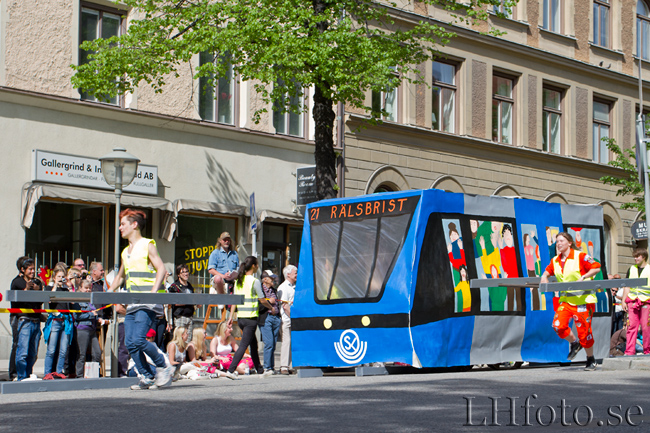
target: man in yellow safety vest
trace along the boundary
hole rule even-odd
[[[120,224],[119,228],[122,238],[127,239],[130,245],[122,251],[120,269],[109,290],[114,291],[126,280],[126,289],[130,292],[157,292],[164,280],[166,272],[163,262],[157,251],[156,245],[153,239],[144,238],[141,233],[146,221],[146,214],[138,210],[126,209],[120,213]],[[140,383],[131,387],[133,389],[151,389],[170,385],[174,369],[161,351],[151,342],[146,339],[147,333],[151,328],[155,318],[163,313],[163,305],[155,304],[129,304],[127,308],[124,322],[125,332],[125,344],[141,376]],[[155,371],[145,359],[145,353],[155,363]]]

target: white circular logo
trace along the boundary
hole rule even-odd
[[[335,342],[334,345],[337,355],[347,364],[358,364],[365,355],[367,348],[367,342],[362,342],[356,332],[350,329],[343,331],[340,337],[339,342]]]

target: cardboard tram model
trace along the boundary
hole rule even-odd
[[[470,288],[470,279],[539,277],[555,254],[555,236],[565,230],[573,236],[579,249],[588,253],[602,264],[597,280],[607,275],[604,256],[602,207],[588,205],[564,205],[525,199],[477,196],[433,190],[423,190],[373,195],[317,202],[308,206],[303,234],[297,286],[292,314],[293,362],[295,366],[344,367],[375,362],[400,362],[419,367],[434,367],[491,364],[509,361],[566,362],[569,344],[558,337],[552,328],[554,293],[528,287],[494,287]],[[611,299],[607,291],[600,291],[592,324],[596,358],[606,357],[609,347]],[[585,360],[584,350],[574,361]]]

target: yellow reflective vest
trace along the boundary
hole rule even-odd
[[[239,295],[244,295],[244,305],[237,305],[238,314],[238,318],[257,318],[259,314],[259,303],[258,296],[254,288],[255,277],[251,275],[245,275],[241,285],[237,282],[234,287],[234,294]]]
[[[121,256],[124,267],[126,279],[126,287],[128,292],[151,292],[155,282],[157,270],[149,263],[148,254],[148,248],[150,243],[156,244],[153,239],[141,238],[134,246],[130,254],[128,252],[128,247],[124,249]]]
[[[647,285],[642,287],[631,287],[629,292],[628,297],[633,300],[638,297],[640,301],[644,302],[650,299],[650,284]],[[635,265],[630,268],[630,273],[629,278],[646,278],[649,283],[650,283],[650,265],[646,265],[641,272],[640,277],[638,267]]]
[[[576,281],[581,277],[580,268],[580,255],[581,253],[572,249],[569,254],[565,262],[563,271],[561,266],[559,256],[556,256],[553,260],[554,273],[558,282],[571,282]],[[566,302],[572,305],[577,305],[592,304],[597,302],[597,297],[593,291],[572,290],[561,292],[559,303]],[[588,278],[584,280],[590,280],[594,278]]]

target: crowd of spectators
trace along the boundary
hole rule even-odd
[[[295,266],[289,264],[283,271],[284,281],[278,288],[279,278],[271,270],[264,271],[260,280],[256,257],[249,257],[240,264],[236,253],[230,249],[230,236],[226,231],[219,239],[217,248],[210,259],[212,293],[236,293],[243,290],[243,282],[255,290],[256,298],[253,309],[232,306],[230,314],[225,313],[210,341],[203,327],[195,326],[195,305],[166,305],[163,314],[157,317],[147,335],[147,340],[155,344],[160,352],[175,369],[175,378],[227,377],[235,380],[240,375],[258,373],[265,377],[274,374],[291,374],[290,308],[292,304],[297,270]],[[10,319],[13,336],[9,370],[11,380],[39,380],[33,371],[42,334],[46,348],[43,379],[83,378],[88,362],[101,363],[104,358],[105,343],[114,309],[118,327],[118,376],[140,376],[124,343],[126,305],[94,305],[88,302],[52,302],[44,307],[51,311],[47,313],[13,312]],[[46,284],[37,277],[34,260],[28,257],[20,257],[17,262],[18,274],[11,283],[11,290],[41,290],[83,292],[106,291],[108,287],[101,262],[92,262],[87,272],[83,258],[74,259],[72,267],[62,262],[55,265]],[[176,279],[166,285],[167,291],[173,293],[194,293],[188,267],[183,264],[176,267]],[[12,302],[11,308],[42,310],[44,304],[33,302]],[[276,346],[281,332],[282,338],[281,368],[276,372],[274,359]],[[262,338],[264,358],[262,365],[257,352],[257,329]],[[237,337],[244,337],[245,346],[238,344]],[[251,350],[250,354],[244,353],[248,346]],[[155,369],[152,360],[148,359],[150,366]]]

